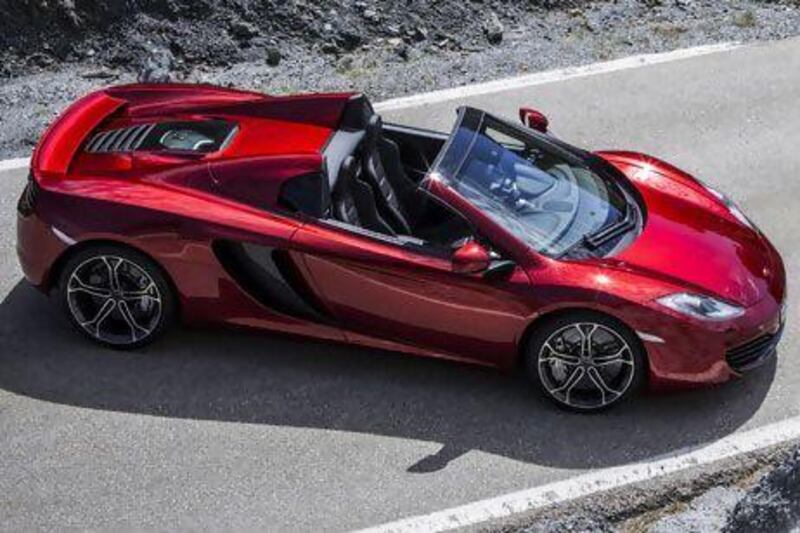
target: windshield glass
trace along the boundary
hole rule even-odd
[[[442,179],[507,230],[539,252],[553,256],[560,256],[588,236],[625,219],[627,202],[616,186],[610,184],[590,169],[586,162],[542,136],[505,122],[474,108],[462,108],[458,123],[433,170],[436,179]]]

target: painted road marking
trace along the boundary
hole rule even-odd
[[[734,42],[723,43],[686,48],[663,53],[636,55],[614,60],[575,67],[569,67],[464,86],[401,97],[380,102],[373,106],[379,111],[394,110],[457,99],[506,91],[563,81],[570,79],[615,72],[734,50],[742,45]]]
[[[28,167],[30,162],[30,158],[15,158],[17,159],[0,160],[0,171],[14,170]]]
[[[686,48],[663,53],[636,55],[609,61],[574,67],[570,67],[452,88],[417,94],[378,102],[374,106],[377,111],[395,110],[469,97],[558,82],[570,79],[609,73],[648,66],[733,50],[742,45],[734,42],[723,43]],[[19,158],[0,161],[0,171],[24,168],[29,165],[29,158]]]
[[[729,435],[707,445],[694,446],[647,461],[596,470],[564,480],[424,515],[407,518],[362,530],[358,533],[396,533],[418,531],[443,531],[470,526],[520,513],[539,509],[598,493],[657,478],[786,443],[800,439],[800,416],[737,434]]]

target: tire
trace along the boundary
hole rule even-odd
[[[58,299],[73,326],[85,336],[104,346],[122,350],[131,350],[151,343],[169,327],[174,320],[176,308],[175,294],[163,271],[154,261],[141,253],[123,246],[99,245],[79,251],[67,260],[61,272],[57,291]]]
[[[627,400],[641,390],[647,380],[647,363],[644,348],[634,332],[618,320],[605,314],[589,311],[576,311],[555,316],[537,327],[527,343],[525,354],[525,369],[530,380],[537,386],[544,396],[561,408],[584,413],[600,412]]]

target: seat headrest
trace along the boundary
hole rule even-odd
[[[381,116],[377,114],[373,114],[369,119],[366,128],[364,141],[365,145],[371,149],[377,147],[377,144],[382,132],[382,121]]]
[[[339,192],[343,191],[348,189],[351,181],[355,173],[356,161],[354,157],[350,156],[345,158],[340,167],[335,188]]]

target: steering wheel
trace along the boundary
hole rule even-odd
[[[537,212],[542,212],[542,209],[523,197],[523,192],[519,189],[516,176],[506,174],[501,172],[496,179],[491,182],[489,188],[491,193],[505,204],[511,207],[521,214],[527,214]]]

